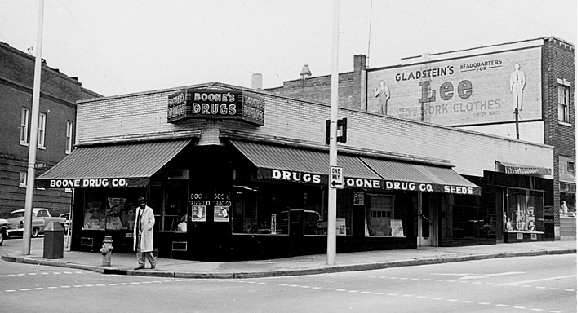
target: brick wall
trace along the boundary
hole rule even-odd
[[[574,46],[554,38],[548,38],[545,43],[542,53],[543,63],[542,62],[543,82],[543,110],[545,126],[544,131],[545,143],[554,146],[553,172],[554,174],[554,206],[555,225],[559,227],[559,206],[560,202],[559,183],[559,156],[563,156],[570,157],[575,159],[575,108],[574,104],[575,82],[575,59],[574,55],[575,51]],[[564,79],[570,83],[570,123],[560,123],[558,120],[558,97],[557,90],[558,84],[557,79]]]
[[[34,57],[16,49],[4,43],[0,43],[0,103],[2,110],[0,117],[0,171],[0,215],[12,210],[24,207],[25,188],[19,186],[20,172],[27,172],[28,154],[28,147],[20,144],[20,118],[22,107],[28,108],[31,113],[34,69]],[[76,108],[75,101],[79,99],[93,98],[99,95],[83,87],[79,82],[43,64],[39,112],[47,114],[45,142],[45,149],[37,149],[37,164],[46,164],[45,168],[37,169],[37,175],[55,164],[65,156],[66,138],[66,121],[75,121]],[[34,206],[56,209],[56,212],[67,212],[70,205],[71,194],[58,190],[36,190],[34,192]]]
[[[298,99],[316,102],[330,104],[331,90],[331,75],[321,76],[284,82],[282,87],[267,89],[269,92],[283,96]],[[365,70],[366,66],[366,60],[364,55],[354,55],[354,72],[342,73],[339,74],[339,107],[360,110],[365,100],[365,88],[361,88],[365,85],[366,74]]]
[[[482,176],[482,170],[494,170],[496,160],[506,161],[515,160],[522,164],[551,168],[552,160],[552,148],[544,145],[528,143],[467,131],[390,117],[347,109],[340,109],[340,117],[348,117],[348,146],[450,161],[456,165],[456,170],[462,174]],[[166,122],[167,95],[173,90],[130,95],[78,103],[78,138],[81,143],[113,138],[119,139],[138,136],[151,136],[160,132],[176,134],[193,129],[202,130],[206,123],[200,120],[191,122],[185,125],[176,125]],[[312,144],[325,145],[325,121],[330,116],[330,105],[296,100],[264,93],[258,93],[265,98],[265,125],[261,127],[252,126],[238,121],[220,121],[216,122],[222,129],[242,131],[257,136],[293,139]]]

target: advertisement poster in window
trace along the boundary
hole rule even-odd
[[[391,235],[395,237],[404,237],[403,228],[403,223],[401,219],[391,219],[390,221]]]
[[[229,206],[225,206],[215,205],[214,208],[214,222],[229,222]]]
[[[192,222],[206,222],[206,205],[192,205],[191,208],[191,218]]]
[[[104,210],[102,210],[103,203],[100,201],[87,201],[84,216],[84,221],[82,229],[85,230],[104,230],[105,226],[104,221],[104,215],[103,217]]]
[[[336,235],[339,236],[346,236],[346,219],[344,218],[336,218]]]
[[[127,200],[126,198],[114,197],[108,197],[108,206],[106,210],[106,229],[111,230],[115,230],[128,229],[129,214],[128,210],[125,205]]]

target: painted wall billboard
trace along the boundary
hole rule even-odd
[[[515,121],[514,108],[518,107],[519,121],[542,119],[541,102],[541,47],[534,47],[521,50],[500,52],[417,64],[405,65],[373,70],[368,73],[368,111],[450,126],[467,125],[500,122]]]

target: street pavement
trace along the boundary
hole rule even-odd
[[[97,272],[14,262],[0,262],[0,312],[88,312],[182,312],[291,313],[329,312],[334,313],[356,312],[445,313],[471,312],[482,313],[532,313],[536,312],[555,313],[576,313],[576,254],[552,254],[536,256],[486,259],[464,262],[442,263],[408,267],[393,267],[375,270],[328,273],[313,275],[231,279],[195,279],[168,277],[150,277],[123,275],[103,275]]]
[[[153,276],[187,278],[254,278],[261,277],[310,275],[335,272],[362,271],[388,268],[489,259],[560,254],[576,254],[576,240],[541,241],[490,245],[480,245],[457,247],[428,247],[417,249],[386,250],[336,254],[335,265],[327,265],[325,254],[310,255],[287,258],[233,262],[207,262],[162,258],[158,259],[157,269],[133,270],[137,263],[134,253],[113,253],[110,267],[103,266],[101,253],[65,251],[63,259],[42,259],[42,238],[32,239],[30,255],[22,255],[22,239],[6,240],[0,252],[4,261],[87,270],[108,274],[139,276]]]

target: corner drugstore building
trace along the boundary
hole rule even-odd
[[[139,195],[145,195],[155,212],[155,245],[160,256],[205,260],[252,259],[324,252],[326,243],[327,191],[329,165],[328,148],[325,142],[325,122],[331,113],[328,105],[293,99],[260,91],[218,83],[200,85],[82,101],[78,103],[77,145],[72,154],[37,179],[38,187],[74,189],[72,250],[94,251],[100,248],[104,235],[113,235],[115,251],[131,251],[135,201]],[[343,168],[345,187],[338,191],[337,218],[337,251],[351,251],[447,245],[553,239],[553,219],[547,208],[552,206],[552,147],[424,123],[341,108],[339,118],[347,118],[347,142],[339,145],[338,165]]]

